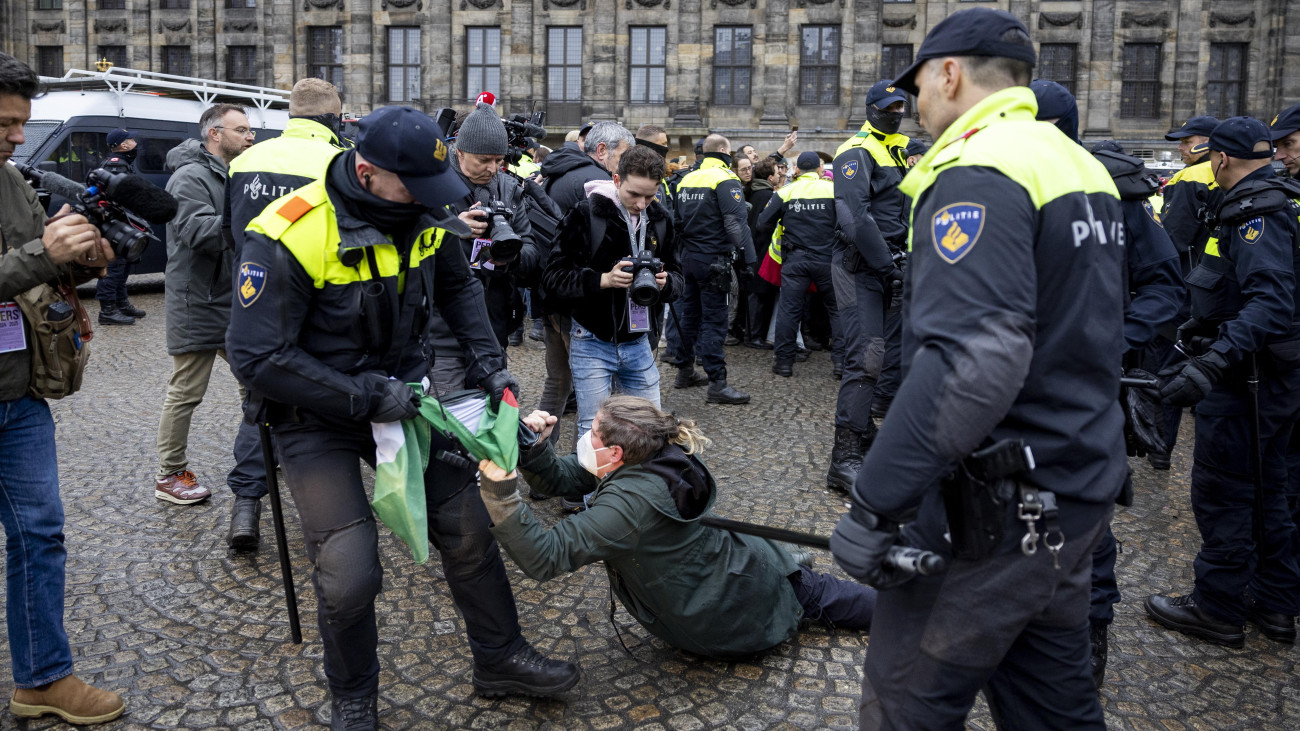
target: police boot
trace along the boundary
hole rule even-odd
[[[836,427],[830,465],[827,476],[827,487],[848,493],[855,483],[862,461],[861,441],[859,435],[847,427]]]
[[[707,376],[696,371],[693,366],[688,366],[684,367],[679,367],[674,383],[674,388],[681,389],[700,386],[709,382]]]
[[[378,696],[377,692],[361,698],[332,698],[331,705],[331,731],[378,731],[378,713],[377,704]]]
[[[1108,630],[1109,624],[1105,622],[1093,621],[1090,628],[1091,673],[1094,684],[1099,690],[1103,684],[1108,655]]]
[[[115,302],[101,301],[100,306],[100,312],[98,318],[98,324],[108,326],[131,325],[135,324],[135,319],[119,311],[117,304]]]
[[[706,399],[706,403],[729,404],[747,404],[750,400],[750,395],[728,386],[725,379],[710,381]]]
[[[1216,644],[1238,649],[1244,647],[1244,626],[1223,621],[1210,615],[1197,605],[1192,595],[1182,596],[1150,595],[1145,601],[1145,608],[1149,616],[1158,623],[1169,628]]]
[[[134,318],[144,318],[147,313],[135,307],[128,298],[124,298],[117,301],[117,308],[121,313]]]
[[[548,697],[570,689],[578,682],[580,675],[578,668],[570,662],[551,659],[542,655],[526,643],[521,649],[507,659],[490,665],[474,662],[472,681],[475,692],[484,696],[525,695],[537,697]]]
[[[247,497],[236,496],[231,515],[231,521],[227,539],[229,547],[236,550],[257,550],[260,538],[260,526],[261,506],[260,499]]]

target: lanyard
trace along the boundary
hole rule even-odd
[[[645,246],[646,230],[648,226],[648,215],[643,211],[640,217],[642,219],[639,227],[635,226],[635,221],[619,199],[617,204],[628,226],[629,237],[633,255],[639,255]]]

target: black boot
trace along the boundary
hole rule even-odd
[[[473,687],[478,694],[491,697],[507,695],[525,695],[537,697],[548,697],[570,689],[578,682],[580,675],[578,668],[570,662],[546,658],[530,646],[526,645],[506,660],[489,667],[475,662],[473,669]]]
[[[331,698],[331,731],[377,731],[378,727],[377,692],[361,698]]]
[[[521,326],[509,334],[508,339],[508,346],[518,346],[522,345],[524,333],[522,324]]]
[[[688,366],[679,368],[674,383],[674,388],[680,389],[700,386],[708,383],[708,377],[696,371],[693,366]]]
[[[836,427],[830,465],[827,475],[827,484],[829,488],[845,492],[851,491],[856,481],[857,475],[862,463],[861,440],[858,434],[847,427]]]
[[[108,326],[131,325],[135,324],[135,319],[119,311],[117,304],[113,302],[101,301],[100,306],[100,312],[98,316],[98,324]]]
[[[1145,601],[1145,608],[1149,616],[1158,623],[1169,628],[1216,644],[1239,649],[1244,647],[1244,626],[1228,623],[1213,617],[1196,605],[1191,594],[1184,596],[1149,595]]]
[[[1090,629],[1091,671],[1095,686],[1100,689],[1103,684],[1108,655],[1108,622],[1092,621]]]
[[[750,395],[729,386],[724,378],[716,381],[710,381],[706,399],[707,403],[730,404],[747,404],[750,400]]]
[[[874,422],[868,422],[869,427],[868,431],[863,433],[855,433],[859,441],[859,452],[864,460],[878,433],[878,428]]]
[[[147,313],[137,308],[131,303],[129,299],[124,298],[116,302],[117,308],[121,313],[134,318],[144,318]]]
[[[236,550],[257,550],[259,546],[261,506],[260,499],[247,497],[236,496],[231,515],[231,521],[227,539],[229,547]]]
[[[1247,621],[1257,626],[1266,637],[1274,641],[1286,644],[1295,644],[1297,636],[1295,617],[1280,613],[1271,612],[1257,604],[1255,600],[1252,598],[1247,600],[1246,613]]]
[[[535,341],[542,342],[544,338],[543,321],[539,318],[534,318],[528,334],[529,339]]]

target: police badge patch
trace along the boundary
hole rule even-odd
[[[1260,238],[1264,230],[1264,221],[1262,217],[1255,217],[1241,224],[1238,230],[1239,235],[1244,242],[1248,244],[1255,244]]]
[[[741,190],[737,188],[738,189],[733,189],[731,193],[733,198],[738,202],[742,202],[742,195]]]
[[[845,161],[841,168],[841,171],[845,178],[850,180],[855,177],[858,171],[858,161],[855,160]]]
[[[932,218],[932,230],[935,249],[942,258],[950,264],[955,263],[965,256],[976,244],[984,228],[986,208],[982,205],[973,203],[954,203],[939,209]]]
[[[249,307],[259,298],[265,287],[267,275],[264,265],[252,262],[242,262],[239,268],[237,293],[240,304],[245,308]]]
[[[1163,224],[1159,215],[1154,208],[1150,201],[1143,201],[1143,205],[1150,218],[1158,225],[1160,225],[1163,229]]]

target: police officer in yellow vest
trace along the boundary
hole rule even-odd
[[[864,454],[877,432],[871,414],[874,390],[883,364],[886,313],[890,306],[893,285],[901,282],[901,271],[895,264],[891,253],[905,249],[908,223],[906,197],[898,188],[905,173],[909,138],[898,133],[906,103],[906,95],[886,79],[873,84],[866,96],[866,121],[859,132],[840,146],[833,162],[835,196],[852,215],[854,240],[837,240],[832,261],[832,275],[844,344],[843,372],[836,408],[834,442],[826,485],[845,492],[853,487]]]
[[[406,383],[419,382],[429,370],[429,328],[434,304],[463,347],[470,376],[498,401],[516,382],[507,371],[462,247],[439,226],[457,227],[442,207],[468,193],[450,166],[440,130],[430,117],[407,106],[377,109],[360,122],[358,149],[336,154],[323,178],[271,203],[248,227],[235,283],[236,295],[227,342],[231,364],[242,383],[262,397],[264,412],[273,427],[281,465],[300,514],[318,600],[325,672],[331,691],[334,728],[376,729],[379,663],[374,601],[382,582],[375,521],[362,485],[360,461],[373,462],[376,449],[369,424],[415,417],[419,398]],[[478,693],[548,695],[570,688],[579,680],[576,666],[542,657],[522,637],[508,580],[481,501],[460,482],[435,482],[424,475],[431,539],[441,552],[449,589],[465,621],[474,658],[473,685]]]
[[[533,156],[538,146],[537,140],[531,138],[526,138],[526,149],[521,154],[518,162],[506,166],[509,172],[522,178],[527,178],[540,171],[540,165],[535,161]]]
[[[1164,207],[1161,213],[1161,219],[1175,246],[1188,262],[1184,275],[1188,273],[1203,249],[1209,233],[1197,217],[1197,211],[1209,202],[1210,190],[1215,187],[1213,173],[1208,163],[1209,158],[1208,137],[1219,121],[1211,116],[1199,116],[1188,119],[1180,128],[1166,135],[1166,140],[1179,142],[1179,152],[1186,167],[1178,171],[1164,187]]]
[[[1088,607],[1091,554],[1127,474],[1119,393],[1124,297],[1122,214],[1114,182],[1098,161],[1054,127],[1035,121],[1036,101],[1028,87],[1036,54],[1025,26],[1008,12],[981,8],[956,12],[935,26],[896,85],[917,97],[921,123],[937,139],[933,148],[907,175],[901,187],[912,200],[911,260],[905,277],[903,382],[859,473],[851,509],[839,522],[830,542],[836,561],[850,574],[881,589],[865,666],[860,728],[959,728],[982,688],[1001,729],[1105,729],[1089,667]],[[937,552],[950,560],[938,575],[917,578],[884,563],[890,548],[901,542]]]
[[[237,259],[241,250],[246,227],[271,202],[306,184],[322,177],[329,162],[344,145],[339,134],[342,106],[337,87],[321,78],[304,78],[295,83],[289,99],[290,119],[281,135],[252,146],[232,162],[229,171],[231,180],[226,187],[223,233],[227,233]]]

